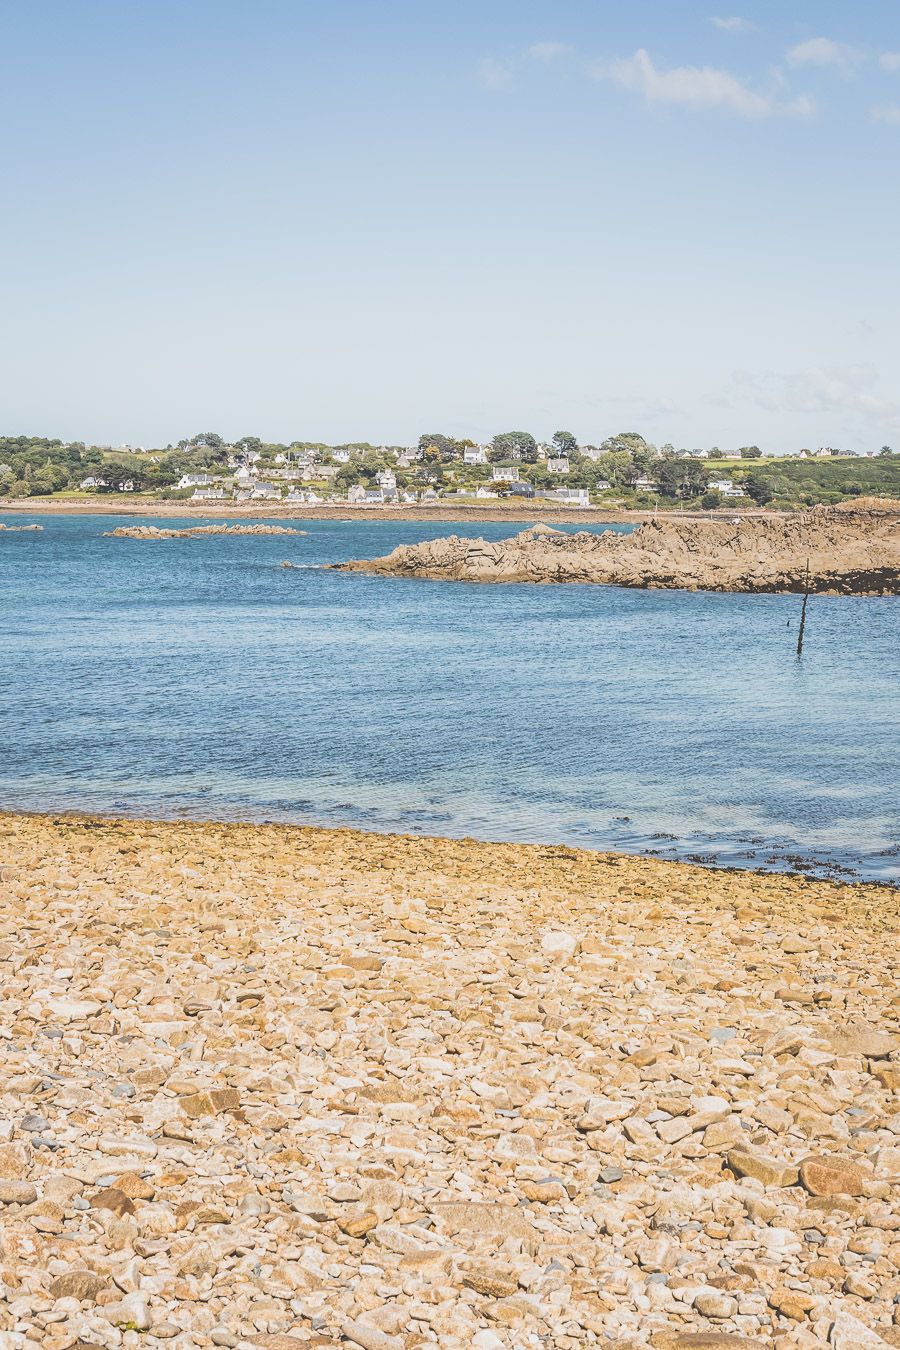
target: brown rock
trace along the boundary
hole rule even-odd
[[[121,1190],[114,1187],[110,1187],[97,1192],[89,1201],[91,1208],[110,1211],[118,1217],[134,1213],[134,1205],[128,1195]]]
[[[155,1189],[143,1178],[138,1173],[124,1173],[114,1181],[115,1188],[132,1200],[140,1200],[149,1201],[154,1199]]]
[[[489,1235],[501,1239],[508,1237],[532,1237],[534,1233],[533,1223],[520,1208],[496,1203],[461,1201],[435,1203],[431,1210],[436,1223],[441,1230],[450,1234],[464,1232]]]
[[[801,1321],[805,1319],[806,1315],[816,1304],[815,1298],[800,1291],[785,1287],[780,1287],[773,1290],[768,1297],[769,1304],[773,1309],[794,1320]]]
[[[401,544],[387,556],[335,565],[342,571],[475,582],[569,582],[737,591],[797,591],[808,577],[814,591],[833,590],[849,593],[900,593],[900,537],[893,517],[821,509],[786,519],[773,516],[724,521],[697,521],[661,518],[646,522],[629,534],[525,530],[510,540],[490,541],[452,535],[416,544]]]
[[[181,1110],[191,1119],[197,1119],[233,1110],[240,1109],[240,1097],[238,1091],[232,1087],[188,1094],[180,1099]]]
[[[831,1029],[827,1034],[828,1041],[835,1053],[842,1056],[858,1056],[875,1059],[887,1058],[896,1051],[900,1050],[900,1037],[891,1035],[866,1025],[848,1025]]]
[[[514,1273],[507,1267],[496,1262],[482,1261],[466,1267],[462,1275],[463,1285],[491,1298],[505,1298],[518,1292],[519,1283]]]
[[[34,1203],[37,1199],[37,1191],[34,1185],[28,1181],[0,1178],[0,1204],[7,1204],[26,1205]]]
[[[657,1350],[771,1350],[766,1342],[737,1334],[722,1332],[711,1332],[691,1333],[670,1329],[650,1333],[650,1344]]]
[[[795,1165],[746,1148],[746,1147],[731,1149],[726,1155],[728,1166],[739,1176],[747,1176],[759,1181],[766,1187],[786,1187],[794,1185],[798,1178],[798,1169]]]
[[[859,1196],[863,1194],[866,1175],[862,1168],[851,1161],[836,1157],[813,1156],[806,1159],[800,1165],[799,1174],[802,1185],[813,1196],[831,1196],[836,1195]]]
[[[30,1146],[17,1143],[0,1144],[0,1179],[23,1179],[27,1176],[31,1163],[31,1151]]]
[[[836,1350],[883,1350],[885,1342],[880,1336],[855,1317],[848,1313],[840,1312],[829,1329],[829,1343]]]
[[[561,1183],[554,1181],[541,1182],[523,1181],[520,1185],[521,1194],[528,1200],[535,1203],[545,1204],[558,1203],[568,1197],[564,1187]]]
[[[824,1280],[834,1283],[842,1283],[846,1275],[846,1269],[837,1261],[826,1258],[819,1258],[809,1263],[807,1267],[807,1273],[810,1278]]]
[[[84,1269],[68,1271],[56,1277],[50,1284],[50,1295],[55,1299],[74,1298],[82,1302],[96,1302],[98,1295],[110,1286],[108,1280],[94,1271]]]
[[[349,1236],[356,1238],[362,1237],[378,1225],[379,1221],[378,1215],[369,1209],[339,1219],[337,1225],[340,1230]]]
[[[298,1350],[298,1347],[307,1347],[310,1343],[309,1333],[304,1329],[300,1329],[296,1335],[290,1332],[270,1333],[262,1333],[248,1338],[251,1344],[258,1346],[265,1350]]]

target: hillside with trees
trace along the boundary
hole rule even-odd
[[[288,492],[293,500],[381,500],[406,502],[471,495],[495,498],[545,496],[580,504],[633,508],[759,508],[801,509],[818,503],[831,504],[861,496],[900,497],[900,455],[887,446],[863,454],[826,450],[768,457],[753,443],[727,457],[713,449],[677,449],[670,443],[657,447],[635,431],[623,431],[594,443],[579,444],[573,432],[558,429],[545,443],[526,430],[499,432],[483,445],[443,432],[423,433],[414,446],[378,446],[365,442],[331,445],[316,441],[269,442],[249,433],[232,442],[209,430],[157,449],[93,446],[44,437],[0,436],[0,499],[69,495],[88,497],[128,492],[152,499],[245,499],[262,495],[273,500]]]

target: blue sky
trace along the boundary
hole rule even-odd
[[[900,447],[900,317],[896,236],[900,190],[900,15],[895,1],[742,3],[735,9],[685,0],[473,0],[364,3],[251,0],[6,0],[0,11],[3,207],[0,223],[0,430],[155,445],[204,429],[276,439],[411,441],[428,429],[480,438],[516,426],[544,436],[563,426],[589,442],[627,428],[675,445]]]

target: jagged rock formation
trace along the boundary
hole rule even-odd
[[[900,512],[876,511],[852,512],[818,508],[806,514],[789,517],[757,517],[733,520],[661,519],[648,522],[631,533],[562,533],[541,525],[499,542],[452,537],[399,547],[386,557],[340,564],[341,570],[371,572],[392,576],[485,582],[580,582],[629,586],[751,592],[803,592],[808,570],[810,591],[855,594],[900,594]]]
[[[163,528],[147,525],[120,527],[105,533],[103,537],[115,537],[148,540],[199,537],[217,535],[304,535],[305,531],[282,526],[258,524],[243,525],[239,524],[231,525],[217,524],[215,525],[195,526],[181,529]]]
[[[0,532],[34,532],[43,530],[43,526],[40,524],[10,525],[0,522]]]

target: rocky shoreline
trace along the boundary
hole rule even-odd
[[[659,1350],[877,1350],[900,1345],[900,951],[896,891],[536,846],[500,845],[298,828],[0,815],[0,1025],[5,1067],[0,1168],[2,1343],[12,1348],[334,1346],[387,1350],[654,1345]]]
[[[426,579],[502,583],[549,583],[570,582],[675,589],[751,592],[802,592],[807,588],[816,593],[891,595],[900,593],[900,514],[887,510],[852,511],[819,508],[798,517],[740,518],[727,521],[661,518],[648,521],[629,533],[566,533],[538,524],[511,539],[494,542],[453,536],[398,547],[384,557],[340,563],[337,570]]]
[[[414,505],[349,506],[345,504],[296,505],[283,502],[193,502],[189,500],[139,500],[102,497],[74,500],[39,498],[0,500],[0,513],[52,515],[107,515],[132,517],[226,519],[259,515],[262,519],[360,521],[375,521],[441,523],[467,522],[530,523],[549,520],[561,523],[607,524],[618,523],[640,523],[653,517],[653,511],[600,507],[595,508],[553,507],[544,501],[530,503],[526,500],[515,506],[491,502],[430,506]],[[670,515],[728,519],[734,512],[668,511]],[[759,511],[759,514],[783,514]]]
[[[157,540],[177,538],[189,538],[213,536],[258,535],[301,535],[307,532],[289,527],[258,523],[228,525],[220,524],[196,526],[184,528],[163,528],[149,525],[121,527],[105,532],[104,537],[128,538],[143,540]]]

